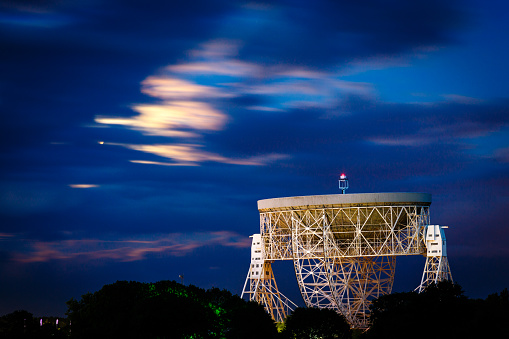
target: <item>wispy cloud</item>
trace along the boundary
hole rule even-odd
[[[213,232],[192,233],[188,234],[180,233],[175,233],[160,235],[141,236],[137,238],[123,239],[72,239],[48,242],[36,240],[28,240],[10,235],[5,235],[10,237],[10,241],[17,243],[16,249],[11,253],[13,261],[24,263],[46,262],[54,260],[69,260],[73,259],[89,261],[104,259],[124,262],[145,260],[148,255],[157,253],[169,256],[184,256],[199,248],[218,246],[241,248],[248,248],[250,244],[249,238],[230,231],[217,231]],[[0,237],[5,236],[0,233]]]
[[[240,46],[239,42],[233,40],[227,39],[214,39],[201,44],[198,48],[197,48],[190,51],[189,54],[193,59],[204,59],[208,60],[213,59],[223,59],[227,57],[232,57],[237,55],[239,50]]]
[[[461,95],[453,94],[446,94],[441,96],[445,98],[445,99],[449,101],[467,105],[470,104],[479,104],[483,102],[484,102],[484,100],[476,98]]]
[[[495,151],[492,157],[496,160],[503,163],[509,163],[509,147],[505,147],[507,148],[502,148]]]
[[[15,13],[0,13],[0,25],[8,25],[12,27],[27,27],[43,29],[46,28],[56,28],[68,25],[72,23],[73,21],[71,17],[66,16],[56,13],[44,13],[32,11],[22,11]]]
[[[74,188],[95,188],[99,187],[99,185],[91,184],[72,184],[68,185],[69,187]]]
[[[240,77],[251,76],[255,76],[262,71],[262,67],[252,63],[243,62],[238,60],[220,60],[222,61],[199,62],[193,62],[185,64],[172,65],[167,67],[167,70],[177,74],[197,74],[222,75]]]
[[[195,166],[203,162],[215,162],[240,165],[251,165],[258,166],[287,157],[285,155],[275,154],[270,154],[242,159],[235,159],[229,158],[216,154],[208,152],[202,150],[200,145],[184,144],[171,144],[139,145],[130,144],[132,145],[123,145],[127,148],[151,154],[154,154],[175,161],[175,164],[169,164],[158,162],[146,162],[138,160],[131,160],[131,162],[160,165],[186,165]]]
[[[222,91],[220,88],[212,86],[207,86],[194,83],[190,81],[164,76],[158,77],[154,76],[150,76],[142,82],[142,93],[146,94],[150,96],[166,100],[180,100],[214,98],[225,98],[232,97],[234,94]]]
[[[449,144],[462,145],[466,148],[474,148],[486,144],[487,140],[491,140],[496,144],[503,144],[504,136],[507,132],[507,127],[509,123],[506,112],[506,103],[486,104],[481,100],[456,95],[447,97],[448,101],[430,103],[423,105],[419,103],[387,106],[386,110],[393,109],[398,112],[400,123],[396,124],[397,129],[391,130],[390,124],[386,129],[381,129],[372,135],[365,139],[375,144],[389,146],[424,146],[434,144]],[[492,154],[494,146],[487,153]],[[419,112],[417,115],[414,111]]]
[[[146,164],[152,165],[169,166],[199,166],[198,164],[194,163],[177,163],[159,162],[155,161],[137,160],[130,160],[131,163]]]
[[[398,136],[400,137],[395,136],[375,137],[368,138],[369,141],[373,143],[378,145],[391,146],[411,146],[413,147],[424,146],[436,141],[436,139],[430,137],[417,135],[410,135],[408,136]]]
[[[0,240],[2,240],[2,238],[11,238],[15,236],[14,234],[2,233],[0,233]]]

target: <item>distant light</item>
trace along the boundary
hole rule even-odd
[[[104,141],[99,141],[98,143],[102,145],[103,143],[104,145]]]
[[[340,179],[346,179],[346,176],[343,172],[340,176]]]

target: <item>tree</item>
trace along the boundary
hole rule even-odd
[[[80,301],[72,299],[68,302],[68,309],[67,314],[72,324],[72,338],[108,337],[113,338],[178,338],[193,337],[197,338],[206,337],[214,330],[213,320],[215,316],[212,310],[200,301],[199,295],[204,293],[198,289],[193,287],[187,288],[173,281],[163,281],[153,284],[135,282],[119,281],[113,284],[104,286],[100,291],[83,295]]]
[[[34,327],[33,324],[33,315],[25,310],[18,310],[8,314],[0,317],[0,339],[4,339],[28,338]]]
[[[269,314],[265,311],[263,306],[253,301],[247,302],[236,295],[232,295],[229,291],[214,288],[207,291],[207,299],[211,304],[215,306],[216,312],[219,316],[221,332],[221,337],[228,339],[232,339],[241,338],[245,339],[256,338],[276,338],[278,334],[276,326]]]
[[[509,319],[509,292],[506,287],[501,293],[490,294],[478,309],[480,310],[477,317],[478,321],[478,326],[483,328],[484,331],[483,336],[488,337],[497,338],[495,337],[506,338],[509,336],[509,331],[507,327],[507,319]]]
[[[44,319],[42,326],[38,323],[40,318],[34,318],[32,314],[25,310],[19,310],[0,317],[0,339],[47,339],[51,338],[53,339],[66,338],[68,333],[68,328],[65,319],[54,317],[43,317]],[[55,323],[57,319],[61,320],[58,328]]]
[[[282,332],[283,338],[294,338],[298,339],[309,338],[314,338],[331,339],[335,338],[342,339],[346,339],[351,338],[352,333],[349,325],[345,318],[332,309],[308,308],[297,308],[287,318],[285,322],[285,327]]]
[[[465,297],[460,286],[449,281],[443,281],[436,284],[431,284],[420,294],[415,292],[397,293],[382,296],[374,301],[371,306],[371,318],[372,324],[366,336],[373,338],[383,338],[390,337],[395,339],[411,337],[415,339],[431,337],[435,338],[470,337],[477,329],[475,325],[475,311],[474,302]]]
[[[80,301],[72,299],[68,302],[68,316],[72,324],[72,338],[84,338],[103,337],[129,339],[134,338],[255,338],[273,338],[278,334],[273,321],[260,305],[247,302],[225,290],[213,289],[207,291],[194,286],[184,286],[173,281],[162,281],[155,283],[146,283],[118,281],[113,284],[104,286],[100,291],[83,295]]]

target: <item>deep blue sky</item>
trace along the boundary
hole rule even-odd
[[[118,280],[156,281],[185,275],[185,282],[205,288],[216,286],[240,294],[249,264],[249,235],[260,231],[256,200],[284,196],[338,193],[337,176],[343,171],[350,177],[350,193],[375,192],[427,192],[432,194],[431,223],[451,226],[447,231],[449,259],[454,277],[470,297],[483,297],[509,286],[508,210],[509,206],[509,6],[506,1],[207,1],[44,1],[29,0],[0,2],[0,315],[24,308],[37,315],[63,315],[66,301]],[[409,291],[419,285],[424,257],[399,259],[394,290]],[[275,265],[280,290],[291,297],[299,296],[290,261]]]

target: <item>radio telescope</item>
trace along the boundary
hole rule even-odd
[[[251,263],[241,296],[261,303],[275,321],[282,321],[297,306],[279,291],[271,266],[276,261],[288,260],[293,262],[297,282],[306,306],[310,307],[331,308],[344,315],[353,328],[365,328],[369,326],[369,305],[374,298],[391,293],[397,256],[424,255],[426,259],[422,280],[416,290],[420,291],[430,283],[452,279],[447,257],[444,226],[429,225],[430,215],[431,193],[367,193],[363,194],[344,194],[290,197],[259,200],[258,205],[260,216],[260,233],[252,235]]]

